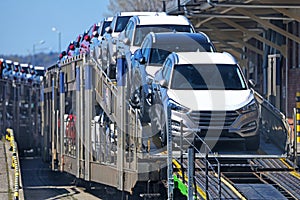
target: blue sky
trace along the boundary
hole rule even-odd
[[[35,53],[42,52],[58,52],[58,33],[51,30],[55,26],[61,33],[61,49],[64,50],[71,40],[75,40],[76,36],[82,33],[94,23],[98,22],[110,12],[107,9],[108,0],[27,0],[1,0],[0,3],[1,10],[0,19],[0,55],[10,55],[14,54],[21,55],[30,55],[33,51],[33,45],[36,49]],[[42,44],[38,44],[42,40],[46,41]]]

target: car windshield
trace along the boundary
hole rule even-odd
[[[116,22],[115,31],[113,32],[119,32],[123,31],[126,26],[128,22],[131,17],[132,16],[119,16]]]
[[[103,36],[105,32],[105,29],[110,26],[111,22],[112,21],[106,21],[103,23],[103,27],[101,31],[100,35]]]
[[[237,65],[225,64],[199,64],[195,65],[188,64],[184,65],[175,65],[174,67],[171,84],[171,89],[184,90],[243,90],[248,89],[246,85],[241,72]]]
[[[8,69],[11,70],[12,70],[13,66],[11,63],[10,64],[6,64],[8,65]]]
[[[148,33],[152,32],[156,33],[169,32],[187,32],[192,33],[193,31],[193,29],[188,25],[144,25],[142,26],[137,26],[134,39],[134,42],[133,42],[135,46],[140,46],[143,40]]]
[[[160,44],[159,46],[154,46],[151,50],[150,54],[149,63],[151,65],[162,65],[168,55],[173,52],[214,52],[214,48],[211,43],[198,43],[193,40],[193,42],[186,40],[182,40],[184,41],[179,41],[176,43],[168,43],[168,45],[164,44]]]
[[[42,76],[44,76],[44,70],[36,70],[37,74],[37,75]]]

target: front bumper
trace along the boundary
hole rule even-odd
[[[177,138],[184,137],[191,138],[195,134],[202,138],[206,138],[212,140],[244,140],[245,138],[252,137],[258,135],[259,121],[259,115],[258,111],[254,111],[242,114],[240,114],[234,111],[226,112],[204,112],[206,113],[199,112],[198,116],[195,115],[195,112],[183,113],[171,110],[171,126],[173,138]]]

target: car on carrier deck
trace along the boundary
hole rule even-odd
[[[122,57],[125,58],[128,68],[127,76],[127,80],[131,81],[131,74],[132,76],[131,67],[131,61],[132,55],[136,49],[140,48],[144,39],[148,33],[152,32],[154,33],[173,32],[195,33],[194,27],[190,22],[185,16],[174,16],[168,15],[166,16],[135,16],[131,17],[126,27],[120,34],[117,40],[117,56],[118,58]]]
[[[96,34],[98,35],[97,41],[96,39],[92,40],[91,43],[90,48],[92,57],[94,57],[100,65],[101,63],[102,65],[101,58],[101,45],[102,41],[105,31],[106,28],[110,26],[111,23],[113,18],[111,17],[106,17],[101,20],[99,24],[99,27]]]
[[[12,76],[13,68],[14,68],[13,65],[13,61],[9,60],[5,60],[5,67],[2,72],[2,78],[6,80],[13,80],[13,74]]]
[[[259,107],[254,96],[254,92],[247,84],[240,68],[236,61],[230,54],[226,53],[192,52],[180,52],[170,54],[164,63],[162,69],[157,72],[153,81],[153,104],[150,110],[152,131],[160,136],[162,145],[166,145],[166,125],[168,121],[167,110],[169,105],[171,112],[170,120],[173,139],[178,142],[181,136],[181,130],[183,130],[183,136],[192,142],[196,133],[195,139],[200,138],[210,142],[223,140],[228,141],[244,141],[247,150],[257,150],[260,144],[259,125],[260,114]]]
[[[108,68],[116,65],[116,45],[117,39],[121,31],[122,32],[123,31],[131,17],[136,15],[141,16],[161,16],[168,15],[164,12],[119,12],[115,14],[109,27],[106,28],[106,33],[104,34],[103,39],[101,43],[101,55],[102,65],[105,69],[104,70]],[[110,78],[115,78],[115,76],[113,73],[112,75],[108,74]]]
[[[34,66],[34,68],[36,72],[35,84],[36,83],[38,85],[43,81],[44,77],[46,71],[44,66]]]
[[[180,32],[195,33],[194,27],[185,16],[174,16],[169,15],[165,16],[135,16],[131,17],[126,27],[120,34],[117,40],[117,44],[118,50],[127,47],[132,55],[136,49],[140,47],[146,35],[151,32],[155,33],[166,32]]]
[[[130,70],[132,74],[130,75],[129,96],[130,102],[133,107],[137,107],[140,111],[140,115],[143,122],[149,122],[148,110],[151,105],[151,91],[151,85],[153,78],[155,74],[162,66],[166,58],[170,53],[175,52],[198,52],[196,51],[205,52],[215,52],[215,48],[207,35],[203,33],[188,33],[178,32],[160,33],[156,33],[150,32],[145,38],[140,48],[136,50],[132,58],[131,63]]]

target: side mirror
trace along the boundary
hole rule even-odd
[[[160,86],[164,88],[168,88],[168,84],[166,80],[164,79],[163,79],[159,81]]]
[[[145,57],[141,56],[143,57],[139,58],[139,63],[141,64],[145,64],[146,62]]]
[[[124,38],[122,42],[126,45],[130,45],[130,39],[126,37],[127,38]]]
[[[254,88],[256,85],[255,81],[253,79],[249,79],[248,81],[248,85],[249,84],[251,88]]]
[[[142,52],[141,54],[141,49],[137,49],[134,53],[133,56],[135,61],[136,60],[140,62],[143,57]]]
[[[112,33],[112,28],[109,26],[105,28],[105,31],[110,34]]]

